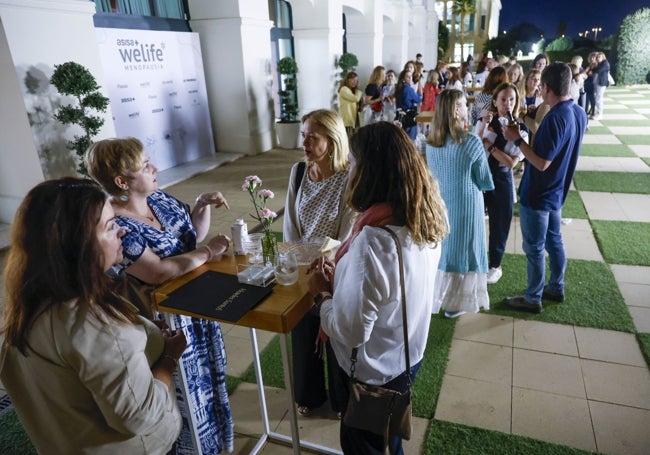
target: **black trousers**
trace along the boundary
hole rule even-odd
[[[340,429],[340,443],[344,454],[355,455],[384,455],[384,443],[383,436],[370,432],[346,426],[342,417]],[[382,386],[402,393],[406,392],[409,386],[409,381],[405,372],[387,383]],[[390,455],[403,455],[402,439],[396,436],[390,439],[388,446]],[[339,368],[339,375],[344,386],[344,397],[347,403],[349,392],[349,377],[346,371]],[[416,364],[411,366],[410,375],[410,384],[414,382],[418,371],[421,365],[421,361]]]
[[[513,177],[511,169],[493,164],[494,159],[490,157],[490,167],[492,174],[495,190],[484,192],[484,200],[489,216],[489,240],[488,244],[489,268],[496,268],[500,266],[505,250],[507,240],[514,211]]]
[[[326,361],[320,353],[316,352],[315,343],[320,328],[320,318],[309,311],[292,331],[292,355],[294,375],[294,392],[296,401],[299,405],[308,407],[312,409],[320,407],[327,400],[328,396],[325,385],[325,365],[327,365],[329,397],[331,407],[334,412],[342,412],[347,404],[347,399],[343,399],[340,391],[343,386],[338,371],[338,364],[334,353],[329,342],[326,343]]]

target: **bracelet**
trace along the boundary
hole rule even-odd
[[[523,142],[523,138],[520,138],[516,140],[515,139],[514,144],[516,147],[520,147],[521,143]]]
[[[172,361],[174,365],[174,368],[177,368],[178,366],[178,360],[173,357],[172,356],[168,354],[164,354],[161,358],[162,359],[168,359]]]
[[[319,293],[314,297],[314,303],[317,308],[320,309],[320,307],[325,300],[330,299],[332,298],[332,294],[329,292],[324,291]]]
[[[208,245],[203,245],[203,249],[204,247],[208,252],[208,257],[206,261],[206,262],[210,262],[213,256],[213,253],[211,249]]]
[[[195,201],[195,205],[198,206],[199,204],[204,207],[205,206],[206,206],[210,204],[206,204],[205,199],[204,201],[203,196],[204,195],[200,194],[196,197]]]

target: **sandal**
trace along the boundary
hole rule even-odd
[[[310,415],[312,410],[307,406],[298,405],[297,408],[297,413],[302,416],[305,417],[309,416]]]

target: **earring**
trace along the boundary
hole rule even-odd
[[[127,202],[129,200],[128,189],[124,189],[122,193],[119,197],[119,200],[123,202]]]

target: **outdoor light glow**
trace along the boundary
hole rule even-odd
[[[598,33],[602,31],[602,28],[600,27],[595,27],[590,30],[594,32],[594,40],[597,40],[597,37]]]

